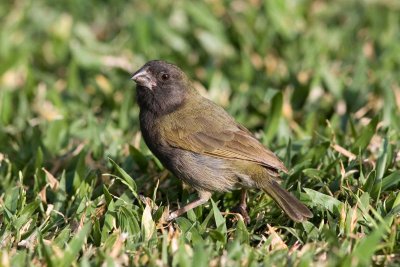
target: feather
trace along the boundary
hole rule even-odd
[[[313,217],[313,215],[310,210],[290,193],[281,187],[278,183],[273,180],[269,180],[266,182],[264,182],[262,187],[265,192],[274,199],[274,200],[286,213],[291,219],[297,222],[301,222]]]
[[[244,160],[254,162],[277,171],[287,171],[284,165],[276,155],[264,146],[244,127],[235,122],[226,111],[205,98],[198,99],[194,98],[197,104],[188,103],[176,111],[163,117],[160,123],[163,127],[162,136],[170,146],[186,150],[197,153],[203,153],[219,158]]]

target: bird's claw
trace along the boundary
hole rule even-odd
[[[242,216],[244,221],[246,225],[250,224],[250,220],[251,221],[247,211],[246,207],[242,205],[237,205],[239,206],[236,206],[233,210],[238,213]]]
[[[170,222],[179,216],[174,212],[172,212],[167,216],[166,221],[168,222]]]

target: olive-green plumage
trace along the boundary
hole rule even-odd
[[[140,108],[140,120],[142,133],[146,143],[151,150],[170,171],[197,190],[199,194],[199,199],[172,213],[168,219],[173,219],[190,209],[208,201],[212,192],[218,191],[223,192],[239,189],[259,188],[263,190],[274,199],[277,204],[295,221],[302,221],[312,217],[312,213],[290,193],[279,186],[279,171],[287,172],[283,163],[269,150],[262,145],[246,128],[235,122],[233,118],[223,109],[199,94],[193,87],[187,76],[177,66],[161,61],[150,61],[134,74],[133,78],[137,83],[137,98]],[[244,194],[241,201],[240,212],[248,219]]]

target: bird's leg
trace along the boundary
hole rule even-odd
[[[167,221],[170,221],[180,216],[184,213],[207,202],[211,197],[211,192],[202,191],[197,194],[199,194],[199,198],[187,204],[181,208],[170,213],[168,217]]]
[[[242,189],[241,192],[241,197],[239,205],[235,208],[243,217],[245,223],[248,224],[250,223],[250,218],[247,211],[247,205],[246,201],[247,197],[247,193],[246,189]]]

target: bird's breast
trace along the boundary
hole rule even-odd
[[[159,118],[152,113],[151,112],[141,111],[140,116],[140,126],[143,138],[145,142],[148,147],[152,152],[161,162],[165,164],[171,158],[172,154],[172,149],[167,143],[162,136],[160,122]]]

